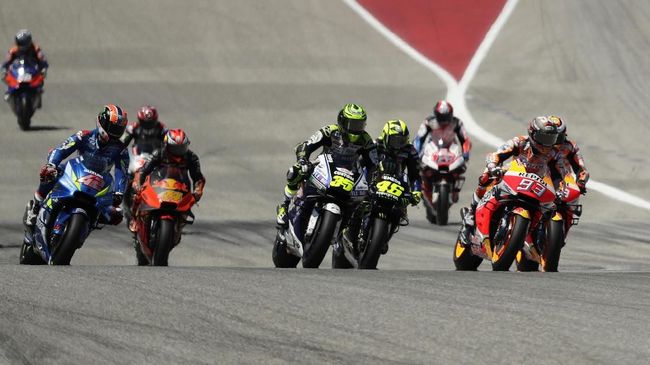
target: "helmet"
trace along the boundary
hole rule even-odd
[[[551,119],[553,117],[540,116],[531,120],[529,124],[528,133],[531,144],[537,151],[544,153],[548,152],[553,145],[556,144],[559,136],[558,127]]]
[[[18,31],[18,32],[15,36],[15,41],[16,45],[19,49],[19,50],[23,51],[27,49],[32,46],[32,35],[30,31],[26,29],[22,29]]]
[[[355,104],[346,104],[339,113],[337,119],[338,125],[344,136],[347,136],[351,141],[355,141],[365,130],[367,116],[365,110],[361,105]]]
[[[143,128],[148,129],[155,127],[158,121],[158,113],[155,107],[148,105],[140,107],[137,113],[137,118]]]
[[[444,100],[440,100],[435,104],[434,109],[434,114],[437,121],[445,123],[451,122],[453,118],[453,109],[452,105],[448,102]]]
[[[97,127],[101,141],[107,141],[112,138],[115,139],[119,139],[125,131],[128,120],[126,111],[118,106],[111,104],[109,104],[104,106],[103,110],[97,115]]]
[[[558,137],[557,144],[561,144],[565,142],[566,140],[566,124],[564,120],[558,116],[549,116],[548,118],[557,126],[558,132]]]
[[[172,129],[168,130],[164,137],[163,142],[165,148],[172,156],[179,157],[183,156],[188,151],[188,147],[190,143],[186,133],[181,129]]]
[[[380,142],[386,149],[396,151],[406,146],[409,142],[409,131],[406,123],[402,120],[391,120],[386,122],[379,137]]]

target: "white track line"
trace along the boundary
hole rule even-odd
[[[447,86],[447,98],[454,106],[456,113],[463,121],[469,133],[475,138],[489,145],[498,147],[505,141],[481,127],[473,118],[466,105],[466,92],[469,85],[501,29],[518,3],[518,0],[508,0],[502,11],[489,30],[470,62],[460,82],[456,81],[446,70],[420,53],[381,23],[355,0],[341,0],[376,30],[397,47],[416,61],[437,75]],[[614,187],[592,180],[587,184],[590,189],[601,193],[611,198],[643,209],[650,210],[650,202]]]

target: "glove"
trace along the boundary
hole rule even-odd
[[[469,161],[470,155],[470,153],[468,152],[464,152],[463,155],[463,157],[466,162]]]
[[[419,204],[420,203],[422,199],[422,195],[421,191],[412,191],[411,194],[411,202],[410,200],[411,205],[415,206]]]
[[[115,207],[119,207],[121,204],[123,200],[123,193],[117,192],[116,191],[113,195],[113,201],[112,206]]]
[[[497,178],[501,177],[503,172],[502,171],[501,167],[496,165],[495,163],[490,162],[487,166],[488,172],[492,177]]]
[[[586,181],[585,181],[582,179],[578,179],[576,182],[576,184],[580,190],[580,193],[584,195],[587,191],[586,186]]]
[[[312,167],[312,165],[310,161],[306,159],[299,159],[296,165],[297,169],[300,171],[303,176],[308,174]]]
[[[48,164],[43,165],[40,170],[39,174],[41,182],[50,182],[56,179],[58,173],[57,166],[51,163],[46,163]]]

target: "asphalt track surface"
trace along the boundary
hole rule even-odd
[[[582,222],[572,231],[557,273],[492,273],[484,263],[478,273],[454,273],[450,254],[459,222],[455,205],[449,227],[434,228],[425,221],[423,208],[410,210],[411,225],[398,233],[376,272],[271,269],[274,207],[281,195],[285,171],[292,161],[292,147],[322,125],[333,121],[340,105],[351,100],[364,104],[370,113],[369,130],[376,135],[384,121],[396,117],[407,120],[412,130],[446,91],[443,83],[384,39],[340,1],[232,1],[183,3],[174,1],[39,1],[0,5],[0,37],[7,47],[16,29],[30,27],[52,62],[43,107],[34,117],[34,131],[20,132],[7,106],[0,111],[1,186],[0,235],[0,363],[382,363],[645,364],[650,356],[650,269],[649,213],[592,192],[585,198]],[[650,46],[650,4],[646,1],[538,1],[520,1],[467,91],[470,111],[481,125],[505,139],[524,131],[526,121],[537,114],[558,113],[569,120],[569,134],[580,143],[593,178],[650,200],[647,145],[650,90],[647,63]],[[23,206],[37,184],[36,173],[49,148],[81,128],[91,128],[101,105],[110,102],[122,105],[133,115],[136,107],[149,102],[159,107],[163,121],[188,131],[194,150],[199,154],[208,183],[194,226],[189,227],[167,268],[137,268],[125,226],[95,231],[67,268],[17,266]],[[477,142],[461,202],[467,202],[489,147]]]

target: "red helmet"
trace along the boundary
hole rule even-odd
[[[436,104],[434,108],[434,113],[435,117],[438,122],[451,122],[453,117],[453,109],[452,105],[448,102],[444,100],[439,100]]]
[[[137,115],[138,120],[143,128],[147,129],[152,128],[157,124],[158,120],[158,113],[155,107],[147,105],[142,107],[138,110]]]
[[[185,155],[188,150],[188,147],[190,143],[186,133],[181,129],[172,129],[167,131],[164,138],[163,143],[166,150],[173,156],[179,157]]]
[[[128,120],[126,111],[118,106],[111,104],[109,104],[104,106],[103,110],[98,114],[96,124],[100,139],[105,142],[112,138],[113,139],[119,139],[123,134],[127,126]]]

